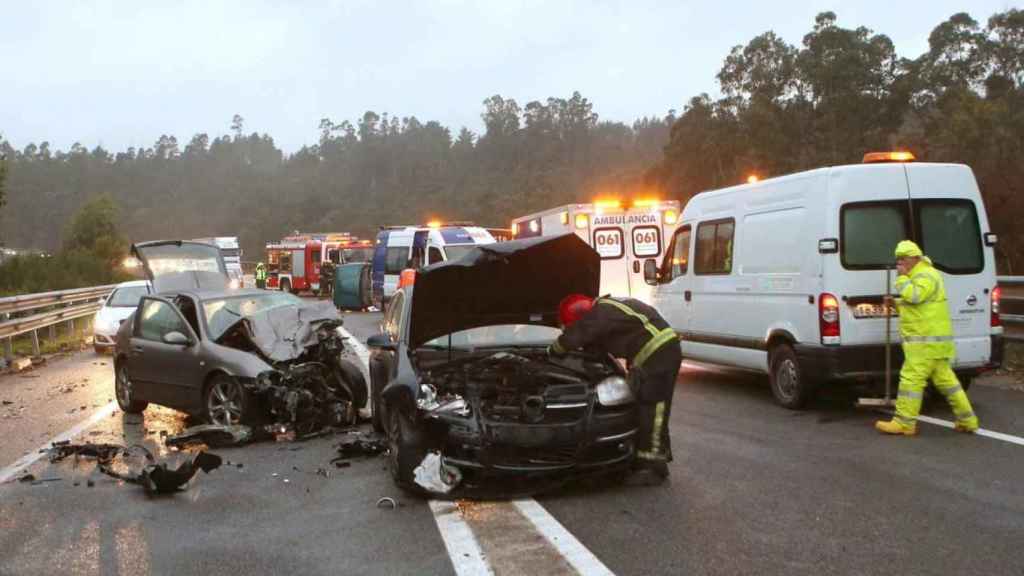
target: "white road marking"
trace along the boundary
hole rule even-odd
[[[470,527],[464,520],[460,511],[454,502],[430,500],[429,505],[432,512],[456,573],[459,576],[486,576],[495,574],[486,560],[480,547]]]
[[[88,419],[79,423],[70,429],[54,437],[35,451],[25,455],[9,466],[0,470],[0,483],[6,482],[37,461],[44,456],[44,450],[48,449],[55,442],[68,441],[81,434],[102,420],[113,414],[117,408],[117,401],[112,401],[95,411]]]
[[[1002,433],[979,428],[975,431],[975,435],[987,437],[1018,445],[1024,446],[1024,438]],[[929,423],[948,428],[953,429],[955,426],[954,422],[922,415],[919,415],[917,420]]]
[[[595,575],[602,575],[613,576],[613,572],[609,569],[592,553],[584,546],[540,504],[531,498],[512,501],[518,509],[579,574],[590,576]]]

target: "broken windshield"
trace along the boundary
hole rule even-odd
[[[269,292],[265,294],[248,295],[207,300],[202,303],[210,339],[215,341],[240,319],[276,307],[302,304],[302,300],[290,294],[275,292]]]

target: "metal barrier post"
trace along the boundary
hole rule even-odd
[[[10,337],[5,340],[4,348],[5,354],[5,358],[8,362],[13,361],[14,357],[13,350],[13,337]]]
[[[38,330],[32,330],[31,335],[33,350],[33,357],[37,357],[41,355],[41,351],[40,347],[38,334]]]

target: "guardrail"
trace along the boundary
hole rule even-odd
[[[13,338],[28,333],[32,334],[33,351],[36,356],[40,353],[38,329],[51,327],[51,339],[54,335],[54,327],[61,322],[67,322],[72,331],[76,319],[92,315],[101,308],[103,299],[114,289],[116,285],[101,286],[0,298],[0,340],[5,340],[4,356],[9,359],[13,357]]]

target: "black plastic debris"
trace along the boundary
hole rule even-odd
[[[77,458],[96,458],[98,470],[110,477],[141,486],[149,495],[173,493],[180,490],[201,470],[207,473],[219,467],[223,460],[217,455],[203,451],[198,452],[175,468],[170,468],[167,462],[158,463],[150,451],[142,445],[125,446],[113,444],[72,444],[68,442],[53,443],[49,451],[51,462],[57,462],[73,455]],[[131,457],[134,451],[141,454],[145,463],[137,473],[129,468],[125,473],[114,468],[115,460]],[[91,488],[95,483],[90,479],[87,484]]]
[[[350,435],[337,445],[337,449],[340,458],[348,459],[358,457],[370,457],[377,456],[386,452],[389,448],[387,440],[382,437],[360,433]]]
[[[255,437],[253,428],[243,425],[200,425],[187,428],[178,434],[170,435],[165,438],[165,445],[169,447],[181,447],[193,444],[205,444],[211,447],[221,447],[242,445],[253,441]]]
[[[28,483],[33,482],[37,479],[33,474],[27,473],[22,476],[18,478],[18,482],[23,483]]]

